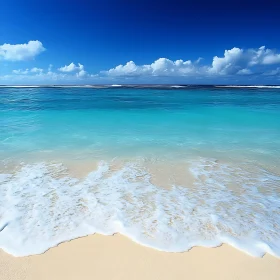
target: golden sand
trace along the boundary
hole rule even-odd
[[[158,279],[163,280],[196,279],[251,280],[265,279],[268,280],[280,280],[280,260],[267,254],[262,258],[254,258],[227,245],[216,248],[207,248],[197,247],[185,253],[170,253],[160,252],[137,244],[118,234],[113,236],[104,236],[96,234],[85,238],[81,238],[61,244],[57,247],[51,249],[44,254],[21,258],[17,258],[0,251],[0,280],[61,280],[65,279],[69,280],[76,279],[87,280],[91,279],[102,280],[129,280],[136,279],[154,280]]]

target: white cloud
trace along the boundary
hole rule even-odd
[[[202,58],[199,58],[193,62],[189,60],[184,61],[181,59],[173,61],[166,58],[160,58],[152,63],[144,65],[136,65],[134,61],[130,61],[123,65],[119,65],[107,71],[103,71],[100,73],[112,77],[155,76],[168,76],[172,77],[177,76],[210,76],[210,77],[224,75],[248,75],[256,73],[255,68],[258,67],[258,72],[264,72],[267,65],[280,64],[280,54],[263,46],[257,49],[242,49],[235,47],[229,50],[225,50],[223,57],[214,56],[211,65],[205,66],[200,65]]]
[[[225,50],[224,57],[218,57],[216,56],[213,58],[212,67],[209,68],[209,72],[212,73],[228,75],[239,74],[248,74],[250,70],[252,74],[252,71],[248,68],[252,68],[255,66],[263,66],[267,65],[280,64],[280,55],[274,51],[270,49],[266,49],[264,45],[258,49],[250,49],[244,50],[236,47],[229,50]]]
[[[106,71],[102,71],[98,74],[88,73],[80,63],[76,64],[73,62],[57,69],[58,71],[53,70],[53,65],[51,64],[45,69],[34,67],[32,68],[13,70],[13,75],[8,75],[12,81],[17,79],[25,82],[29,79],[32,81],[50,81],[63,83],[69,81],[104,81],[118,83],[118,81],[131,81],[135,78],[137,82],[149,83],[150,82],[169,82],[171,83],[176,81],[189,82],[201,81],[210,83],[214,82],[238,80],[246,81],[260,77],[263,79],[270,79],[280,77],[280,52],[263,47],[252,49],[243,49],[235,47],[224,51],[224,55],[220,57],[214,56],[210,64],[203,64],[201,57],[194,61],[181,59],[175,60],[171,60],[167,58],[160,58],[149,64],[137,65],[134,61],[130,61],[125,64],[121,64],[113,68]]]
[[[254,73],[249,69],[248,69],[245,68],[240,70],[236,73],[239,75],[249,75]]]
[[[32,69],[28,69],[28,68],[24,70],[22,69],[13,70],[12,73],[17,74],[22,74],[24,75],[34,73],[42,73],[44,70],[41,68],[33,67]]]
[[[71,72],[75,70],[76,68],[75,64],[73,62],[71,63],[67,66],[66,64],[65,66],[58,69],[59,71],[64,72]]]
[[[50,83],[54,83],[57,81],[63,82],[64,81],[71,81],[76,76],[62,73],[50,72],[44,72],[34,73],[29,70],[28,71],[24,70],[17,72],[17,70],[13,70],[13,74],[0,76],[0,80],[4,80],[5,81],[9,83],[7,84],[39,84],[43,83],[44,84],[50,82]],[[18,75],[13,75],[16,74]]]
[[[263,60],[263,64],[276,64],[280,63],[280,54],[268,54],[270,55],[266,55]]]
[[[44,70],[41,68],[40,68],[35,67],[31,69],[30,72],[33,73],[42,73]]]
[[[216,56],[213,59],[212,66],[209,70],[209,72],[213,73],[222,74],[234,74],[246,67],[247,67],[247,64],[243,57],[243,50],[238,48],[234,48],[230,50],[225,50],[224,55],[225,56],[221,58]]]
[[[71,82],[84,80],[88,78],[94,78],[98,76],[88,74],[84,69],[83,65],[79,63],[76,67],[74,73],[64,73],[52,71],[53,65],[51,64],[45,69],[34,67],[30,69],[22,69],[12,70],[13,74],[0,76],[0,80],[10,83],[28,84],[29,83],[33,84],[39,83],[37,84],[44,83],[71,83]]]
[[[18,70],[14,70],[12,71],[13,73],[19,75],[17,74],[21,74],[25,75],[29,73],[29,69],[24,69],[26,70],[20,69],[16,69]]]
[[[84,67],[82,64],[78,63],[77,67],[73,62],[68,65],[66,65],[63,67],[58,68],[59,71],[64,72],[68,72],[81,71],[85,68]]]
[[[190,60],[186,61],[180,60],[173,61],[169,59],[165,58],[160,58],[149,65],[137,65],[132,61],[127,62],[125,65],[119,65],[107,71],[101,73],[111,76],[142,76],[146,75],[153,76],[180,76],[192,73],[195,73],[196,69],[194,65]]]
[[[72,61],[69,65],[66,65],[63,67],[58,68],[59,71],[62,72],[66,73],[77,72],[76,75],[76,77],[81,78],[88,76],[87,72],[84,69],[84,65],[83,65],[80,63],[77,64],[79,65],[75,65]]]
[[[265,46],[261,46],[257,51],[251,49],[250,52],[253,53],[254,58],[254,62],[257,64],[270,65],[275,64],[279,64],[280,62],[280,54],[279,54],[274,51],[270,49],[266,49]]]
[[[85,77],[87,74],[88,73],[84,70],[82,70],[77,73],[76,74],[77,77]]]
[[[12,61],[18,61],[34,59],[37,55],[44,51],[45,51],[45,49],[40,41],[36,40],[37,41],[30,41],[26,44],[14,44],[16,45],[6,44],[0,45],[0,59]]]

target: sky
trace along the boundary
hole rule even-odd
[[[167,0],[156,1],[118,0],[74,0],[35,0],[0,0],[0,84],[31,84],[170,84],[271,84],[280,85],[280,1],[259,1],[237,0],[233,1]]]

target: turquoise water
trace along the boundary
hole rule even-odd
[[[265,252],[280,257],[280,88],[239,88],[187,87],[175,88],[167,87],[129,87],[45,87],[28,88],[0,87],[0,248],[16,256],[21,256],[41,253],[61,242],[97,232],[106,235],[118,232],[141,244],[165,251],[178,252],[187,250],[194,246],[212,247],[227,243],[254,256],[262,256]]]
[[[189,90],[183,89],[146,89],[116,88],[102,89],[80,88],[0,88],[1,104],[1,134],[0,151],[9,156],[26,156],[37,151],[60,152],[70,154],[75,151],[81,154],[100,157],[106,156],[145,156],[166,154],[172,157],[190,153],[194,154],[230,157],[242,154],[251,159],[262,157],[279,164],[280,146],[280,89],[231,89],[201,88]]]

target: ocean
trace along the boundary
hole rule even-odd
[[[15,256],[23,256],[42,253],[62,242],[95,233],[109,235],[120,233],[142,245],[169,252],[184,252],[195,246],[217,247],[224,242],[255,257],[268,253],[280,258],[280,87],[165,86],[92,86],[0,87],[0,248]]]

